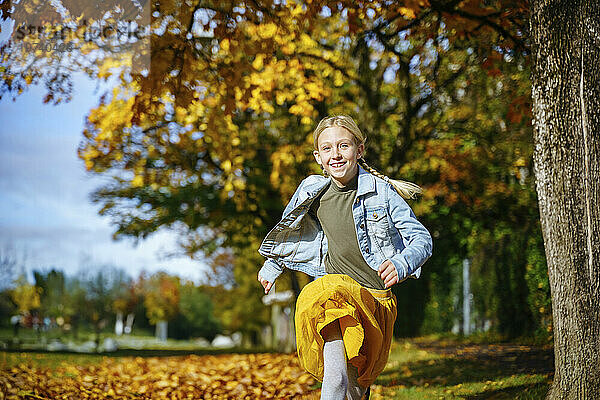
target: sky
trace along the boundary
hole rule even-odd
[[[108,217],[101,217],[98,213],[99,206],[90,201],[90,193],[104,182],[101,178],[87,174],[82,161],[77,158],[77,148],[82,136],[85,115],[97,104],[103,88],[94,81],[84,76],[77,76],[74,81],[74,93],[71,101],[56,106],[42,103],[46,91],[44,87],[34,86],[13,100],[9,96],[0,100],[0,251],[5,252],[12,248],[23,263],[30,280],[33,270],[59,269],[72,276],[84,268],[100,269],[108,265],[124,269],[134,278],[143,270],[151,273],[162,270],[200,283],[206,269],[202,261],[194,261],[186,257],[165,257],[166,254],[178,251],[175,232],[162,230],[135,245],[132,239],[112,240],[113,228]]]

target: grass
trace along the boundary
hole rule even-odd
[[[91,340],[95,340],[96,334],[87,327],[79,329],[76,338],[72,332],[65,332],[59,328],[54,327],[45,331],[36,332],[33,328],[29,328],[21,327],[18,331],[18,340],[23,344],[34,344],[38,343],[42,340],[48,342],[52,340],[83,342]],[[15,337],[12,328],[6,327],[0,327],[0,342],[4,342],[8,343],[14,341]],[[152,336],[154,332],[141,329],[134,329],[132,336],[147,338]],[[101,331],[101,339],[109,337],[117,337],[113,331],[111,326]]]
[[[432,336],[397,341],[393,343],[387,367],[378,378],[372,388],[371,400],[388,399],[466,399],[470,400],[483,399],[544,399],[552,379],[553,367],[553,353],[551,347],[512,344],[504,342],[488,343],[449,337]],[[24,352],[0,352],[0,372],[22,364],[52,369],[69,366],[89,366],[100,363],[105,357],[118,357],[131,354],[113,354],[108,355],[88,354]],[[147,350],[137,355],[161,357],[171,355],[163,351]],[[314,394],[319,392],[316,384]]]
[[[427,337],[408,340],[398,341],[393,344],[387,367],[377,380],[373,388],[373,399],[512,399],[544,399],[552,379],[553,366],[552,349],[548,347],[539,347],[501,343],[492,344],[472,343],[457,339],[441,339],[434,337]]]
[[[13,366],[17,366],[21,364],[42,368],[55,369],[59,367],[70,365],[86,366],[99,363],[103,358],[108,356],[97,354],[84,354],[62,353],[43,353],[33,352],[29,353],[21,352],[0,352],[0,369],[9,369]]]

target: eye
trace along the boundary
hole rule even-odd
[[[327,145],[328,146],[322,146],[321,149],[323,151],[328,151],[332,148],[331,147]]]

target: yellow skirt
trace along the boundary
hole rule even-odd
[[[364,387],[369,387],[383,370],[387,362],[393,333],[393,328],[397,313],[397,301],[390,289],[384,290],[369,289],[362,286],[347,275],[339,274],[329,274],[310,283],[304,287],[297,300],[295,318],[297,349],[299,360],[304,369],[319,381],[323,379],[323,340],[321,329],[335,320],[339,320],[348,361],[358,369],[358,383]]]

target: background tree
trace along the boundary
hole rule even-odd
[[[125,332],[126,333],[131,333],[132,325],[126,325],[130,322],[135,319],[136,308],[140,301],[139,294],[136,290],[134,280],[130,279],[122,282],[115,289],[113,301],[113,307],[116,313],[115,330],[118,334]],[[126,316],[126,321],[122,320]]]
[[[79,302],[77,308],[79,312],[78,318],[81,318],[90,324],[95,334],[96,345],[99,346],[101,334],[104,329],[115,316],[116,312],[113,306],[113,301],[122,285],[124,283],[128,282],[128,278],[124,270],[110,265],[88,267],[81,270],[77,275],[78,282],[75,285],[75,294]]]
[[[87,290],[87,286],[82,274],[79,274],[66,279],[66,291],[68,294],[65,300],[65,308],[68,312],[65,317],[65,331],[71,330],[73,339],[78,340],[80,329],[87,319],[90,311]]]
[[[115,64],[115,57],[99,58],[89,74],[96,78],[117,77],[119,84],[89,114],[79,154],[89,172],[109,177],[109,183],[92,194],[103,214],[112,218],[116,236],[146,237],[162,227],[178,230],[185,253],[220,264],[224,248],[234,259],[232,288],[252,304],[254,320],[231,305],[225,317],[250,337],[260,330],[260,286],[254,276],[262,261],[255,252],[266,232],[275,224],[294,189],[305,175],[319,172],[311,154],[311,130],[318,119],[330,113],[350,113],[369,136],[367,161],[389,175],[416,181],[426,189],[424,197],[411,205],[435,236],[436,252],[427,265],[428,273],[395,289],[401,307],[412,304],[416,314],[398,318],[397,335],[450,329],[457,318],[461,260],[472,258],[478,321],[488,320],[501,334],[516,336],[549,327],[548,287],[540,240],[524,239],[541,236],[530,169],[532,149],[529,104],[529,54],[526,33],[528,5],[527,1],[373,2],[231,2],[178,4],[163,2],[153,10],[153,33],[150,38],[152,58],[146,75]],[[293,272],[283,276],[280,286],[298,292],[307,279]],[[6,66],[5,79],[24,79],[14,66]]]
[[[179,297],[178,312],[170,325],[171,336],[176,339],[187,339],[201,337],[205,338],[209,341],[213,340],[217,334],[221,332],[221,328],[219,322],[214,313],[214,307],[211,298],[204,292],[202,287],[195,286],[193,283],[188,281],[181,285],[179,291]]]
[[[34,271],[33,273],[36,287],[40,288],[41,298],[40,297],[41,306],[40,311],[42,316],[52,318],[64,317],[65,310],[66,296],[65,276],[63,272],[53,268],[47,272],[41,271]]]
[[[502,44],[512,76],[501,75],[496,64],[506,62],[496,49],[482,48],[460,38],[481,31],[485,40],[495,41],[507,31],[493,21],[499,13],[470,4],[471,12],[458,7],[445,9],[399,7],[392,11],[367,7],[320,3],[317,8],[289,6],[255,20],[234,7],[230,10],[237,22],[229,28],[218,29],[227,18],[223,10],[214,11],[209,21],[216,26],[208,52],[206,36],[191,42],[175,34],[167,38],[183,50],[173,55],[172,65],[183,65],[177,72],[178,85],[159,87],[168,95],[167,108],[144,101],[155,81],[169,80],[170,69],[152,69],[158,74],[134,78],[140,82],[127,101],[126,93],[116,94],[90,115],[88,131],[79,155],[97,172],[130,171],[130,181],[118,177],[112,186],[99,190],[93,198],[104,204],[102,212],[111,215],[119,227],[116,233],[143,237],[163,225],[181,227],[186,251],[192,254],[200,250],[210,255],[213,248],[230,247],[238,258],[247,248],[256,249],[261,237],[274,222],[300,178],[316,168],[310,155],[311,122],[329,113],[361,110],[356,116],[371,138],[367,161],[386,166],[385,172],[432,183],[436,198],[420,214],[456,215],[463,257],[476,253],[481,245],[472,240],[474,249],[467,249],[468,237],[477,237],[470,207],[456,190],[473,190],[472,202],[477,200],[479,182],[462,182],[469,177],[456,175],[457,163],[473,164],[464,158],[486,155],[486,145],[494,149],[494,134],[503,127],[509,137],[516,129],[507,129],[507,116],[526,126],[519,136],[527,141],[527,118],[522,117],[527,91],[516,84],[500,86],[503,82],[524,77],[523,40],[510,33]],[[509,263],[505,249],[496,249],[494,254],[502,261],[495,267],[500,280],[504,277],[503,268],[512,266],[516,272],[507,283],[495,285],[495,292],[510,303],[503,311],[504,301],[489,306],[489,312],[498,317],[501,331],[513,336],[532,329],[532,318],[527,299],[527,285],[523,277],[526,263]],[[486,181],[484,161],[492,161],[498,168],[483,185],[490,189],[490,202],[481,202],[481,209],[489,210],[508,194],[509,185],[520,187],[512,173],[516,162],[531,155],[526,144],[510,147],[498,157],[481,160],[481,173],[475,177]],[[449,180],[439,182],[445,164],[424,166],[420,179],[406,162],[428,156],[423,151],[444,151],[459,143],[476,149],[457,153],[448,167]],[[494,111],[481,102],[466,104],[470,94],[480,102],[501,94],[520,100]],[[97,124],[122,106],[130,107],[132,117],[126,117],[116,127]],[[416,301],[409,293],[421,293],[419,303],[427,304],[430,283],[426,277],[416,291],[402,290],[401,301]],[[397,324],[411,328],[403,334],[416,334],[426,314]],[[178,13],[171,20],[173,33],[191,25]],[[201,75],[191,72],[210,60],[218,72]],[[129,119],[140,115],[141,136],[125,127]],[[464,122],[491,119],[484,134],[477,125]],[[513,4],[510,14],[517,19],[522,10]],[[524,316],[523,324],[512,323],[515,316]],[[464,16],[467,21],[456,34],[458,23]],[[449,272],[444,259],[437,265]],[[197,59],[196,50],[201,49],[202,58]],[[510,222],[504,232],[518,224]],[[499,215],[488,214],[488,222]],[[483,229],[495,229],[490,222]],[[175,175],[178,181],[164,180]],[[168,37],[155,38],[161,43]],[[298,125],[288,123],[296,118]]]
[[[15,283],[17,275],[20,270],[24,271],[23,258],[18,256],[16,248],[10,244],[6,244],[0,248],[0,326],[10,326],[10,320],[17,310],[15,304],[12,300],[10,290]]]
[[[166,327],[169,320],[176,316],[179,311],[180,291],[181,286],[179,277],[171,276],[164,272],[158,272],[147,277],[144,275],[140,275],[138,284],[143,293],[146,315],[151,325],[156,325],[157,336],[159,336],[159,324],[162,324]]]
[[[13,284],[19,269],[23,269],[23,260],[19,259],[16,248],[6,243],[0,250],[0,291],[9,288]]]
[[[600,153],[600,70],[597,60],[600,55],[600,5],[596,2],[568,2],[535,0],[533,4],[531,23],[534,65],[533,72],[533,101],[536,185],[539,197],[541,219],[552,294],[555,340],[555,376],[548,399],[592,399],[600,396],[600,161],[597,157]]]
[[[40,299],[41,289],[28,282],[24,275],[20,275],[16,281],[13,289],[11,289],[10,294],[11,298],[16,305],[19,313],[23,316],[27,316],[38,309],[41,304]]]

